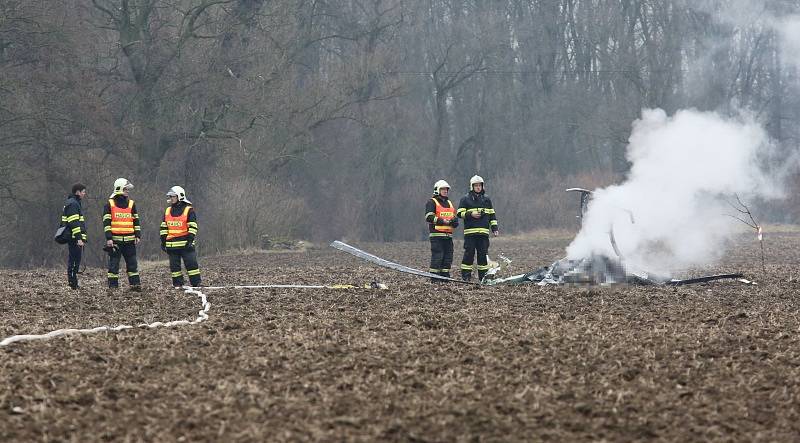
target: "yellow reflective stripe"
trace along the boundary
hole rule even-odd
[[[463,217],[466,211],[466,209],[464,208],[459,208],[457,211],[457,215],[461,217]]]
[[[477,269],[480,271],[481,270],[486,270],[490,269],[490,266],[488,265],[477,265]]]
[[[81,234],[82,236],[82,240],[85,240],[83,241],[87,240],[87,235],[85,234]]]
[[[138,213],[134,214],[133,213],[133,218],[135,219],[139,219],[139,217]]]
[[[134,236],[114,235],[112,235],[112,240],[117,241],[123,242],[127,242],[134,241],[136,237]]]
[[[439,232],[435,232],[433,233],[429,233],[429,237],[449,237],[452,235],[449,233]]]
[[[117,274],[109,272],[107,275],[109,277],[107,278],[116,279],[120,276]]]
[[[84,217],[82,214],[79,219],[79,221],[85,221]]]
[[[463,264],[463,262],[460,266],[461,270],[472,270],[472,265]]]
[[[182,240],[184,241],[167,241],[166,243],[166,247],[169,248],[185,247],[186,246],[188,241],[186,240]]]
[[[466,235],[471,234],[487,234],[487,236],[490,232],[490,230],[486,228],[470,228],[464,230],[464,234]]]
[[[490,208],[485,208],[484,211],[487,214],[495,214],[495,210]]]
[[[103,220],[111,220],[112,216],[110,214],[106,214],[103,216]]]
[[[134,231],[139,231],[141,230],[140,226],[134,226]]]
[[[188,226],[192,226],[197,227],[197,223],[192,221],[190,221],[189,223],[188,221]]]
[[[75,215],[67,216],[62,216],[62,221],[69,222],[67,223],[80,220],[82,218],[77,214],[73,214]]]
[[[197,230],[192,228],[190,228],[188,232],[191,234],[197,235],[195,234],[197,234]]]
[[[200,274],[200,270],[198,269],[194,269],[196,270],[187,270],[187,275],[191,276],[198,275]]]
[[[71,232],[73,235],[76,234],[80,233],[81,230],[80,227],[76,227],[72,229]]]
[[[105,226],[104,229],[105,232],[107,232],[111,231],[111,227],[109,226]]]
[[[134,276],[138,276],[139,274],[139,272],[127,272],[127,276],[131,277]]]
[[[161,230],[159,234],[162,235],[167,235],[168,233],[168,231],[166,230]]]
[[[490,226],[497,226],[498,224],[497,220],[491,220],[490,222]]]
[[[181,271],[177,271],[175,272],[171,272],[171,276],[174,278],[176,277],[180,277],[182,276],[182,272]]]

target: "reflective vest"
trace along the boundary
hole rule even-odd
[[[110,199],[109,203],[111,215],[111,232],[113,236],[126,236],[134,234],[134,222],[132,210],[134,203],[132,199],[128,199],[128,206],[125,208],[120,208],[115,205],[114,199]]]
[[[448,207],[442,206],[440,202],[436,198],[432,198],[435,204],[436,209],[435,212],[435,221],[448,221],[452,220],[455,216],[455,211],[452,202],[448,200]],[[434,231],[449,234],[451,234],[454,232],[454,228],[451,226],[449,226],[434,224]]]
[[[165,211],[165,217],[164,217],[168,232],[166,239],[166,248],[182,248],[187,246],[187,239],[182,237],[186,237],[189,235],[188,214],[192,206],[187,205],[179,216],[171,216],[171,207],[168,207]],[[170,241],[177,238],[184,238],[180,241]]]

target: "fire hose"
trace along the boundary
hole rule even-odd
[[[196,324],[208,320],[208,312],[211,306],[207,299],[206,294],[199,290],[240,289],[282,288],[317,289],[327,288],[332,289],[347,289],[356,288],[357,286],[344,284],[324,285],[291,285],[272,284],[270,285],[243,285],[221,286],[205,286],[199,288],[184,286],[185,293],[197,295],[200,299],[202,308],[194,320],[177,320],[165,322],[142,323],[135,325],[101,326],[93,328],[80,329],[74,328],[61,329],[43,334],[17,335],[11,336],[0,341],[0,347],[7,346],[14,343],[27,341],[42,340],[69,335],[80,334],[89,334],[101,332],[117,332],[137,328],[144,328],[171,327]],[[386,285],[377,282],[364,285],[365,288],[382,289],[387,289]]]
[[[208,312],[211,306],[207,299],[206,295],[197,288],[185,287],[184,288],[186,294],[194,294],[200,298],[202,309],[198,312],[197,317],[193,320],[179,320],[164,322],[143,323],[135,325],[101,326],[93,328],[81,329],[70,328],[56,330],[45,334],[35,335],[16,335],[8,337],[0,341],[0,347],[7,346],[14,343],[27,341],[44,340],[57,337],[78,334],[89,334],[101,332],[117,332],[130,329],[139,328],[144,328],[171,327],[195,324],[202,322],[208,319]]]

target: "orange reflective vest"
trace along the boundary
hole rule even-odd
[[[122,236],[127,235],[133,235],[135,231],[134,226],[134,222],[132,210],[134,203],[132,199],[128,199],[128,206],[125,208],[120,208],[115,205],[115,200],[110,198],[109,203],[111,215],[111,231],[112,235]]]
[[[189,235],[188,216],[189,210],[193,207],[187,204],[180,216],[171,216],[171,207],[168,207],[165,212],[165,221],[168,231],[166,239],[168,241],[176,238],[188,236]]]
[[[455,211],[452,202],[448,200],[448,207],[444,207],[436,198],[432,198],[435,204],[436,209],[435,212],[435,221],[444,221],[446,222],[452,220],[455,216]],[[434,224],[434,230],[437,232],[452,234],[454,230],[453,226]]]

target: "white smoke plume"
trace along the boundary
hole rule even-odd
[[[773,148],[764,130],[749,117],[724,118],[715,113],[683,110],[670,117],[661,109],[644,110],[640,119],[635,121],[627,150],[627,157],[632,166],[625,182],[595,191],[582,229],[567,249],[567,258],[580,259],[597,253],[616,258],[608,234],[612,228],[621,254],[629,265],[665,274],[699,264],[710,264],[722,256],[726,238],[743,225],[728,215],[736,213],[728,203],[738,194],[744,201],[778,198],[782,192],[779,175],[764,168]]]
[[[786,17],[776,19],[773,23],[780,37],[782,45],[781,52],[784,57],[785,61],[794,65],[800,67],[800,15],[794,14]]]
[[[796,3],[767,0],[699,0],[692,3],[692,7],[711,14],[718,23],[725,24],[740,29],[755,29],[768,30],[775,33],[779,41],[779,49],[784,63],[800,67],[800,10],[800,6]]]

